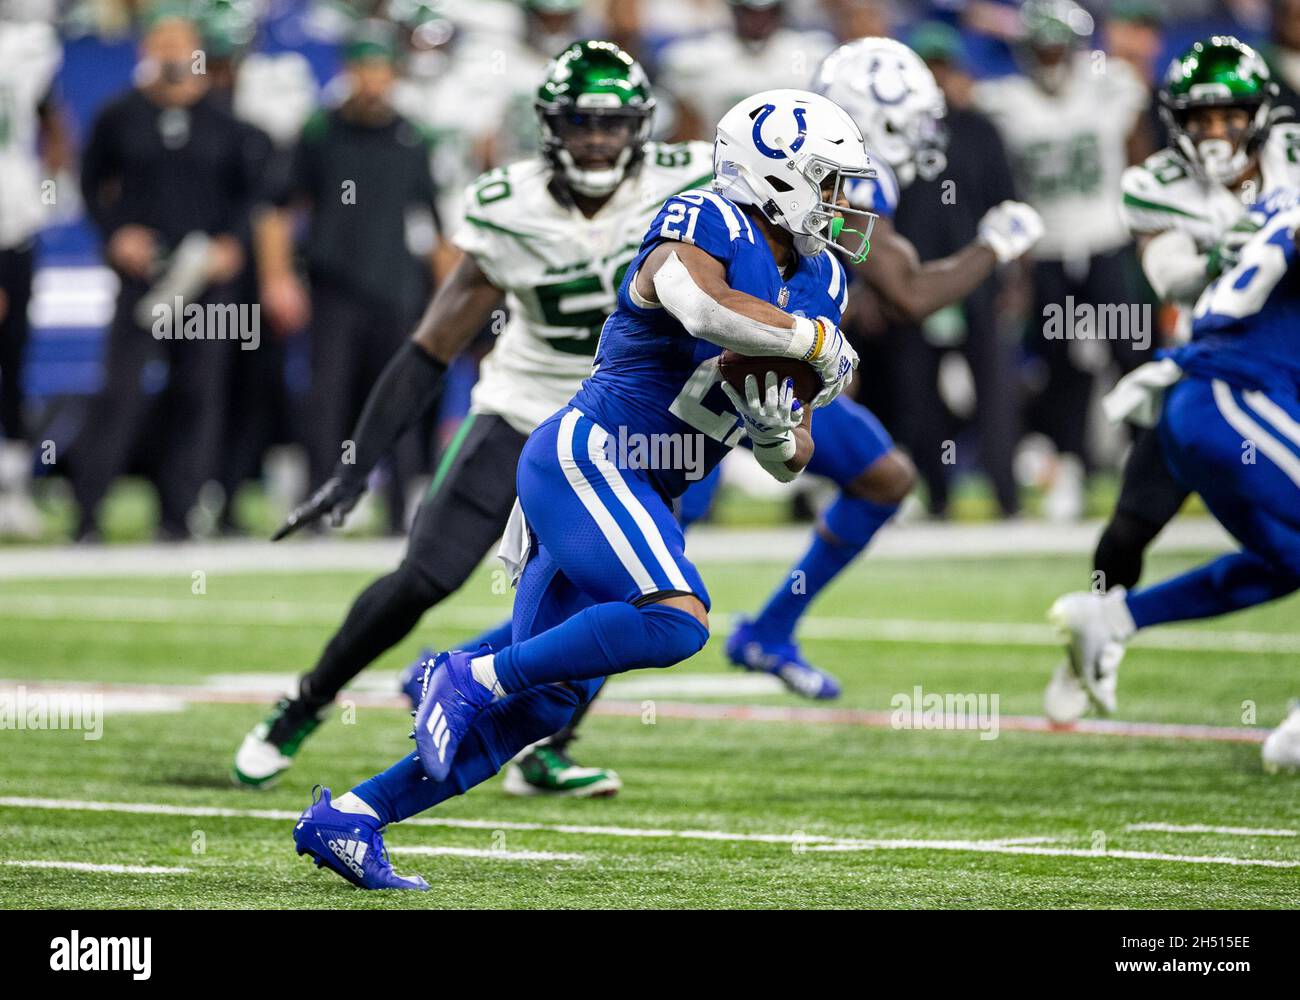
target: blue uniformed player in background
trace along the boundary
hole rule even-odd
[[[1176,479],[1196,494],[1243,548],[1168,580],[1128,592],[1116,586],[1103,595],[1081,592],[1057,600],[1049,615],[1064,635],[1073,672],[1058,676],[1048,691],[1048,714],[1063,714],[1073,699],[1076,717],[1089,702],[1105,714],[1115,710],[1117,674],[1126,643],[1137,630],[1164,623],[1213,617],[1283,597],[1300,588],[1300,277],[1296,272],[1300,190],[1279,187],[1249,210],[1246,224],[1259,229],[1242,248],[1237,264],[1217,278],[1199,298],[1193,316],[1193,341],[1130,375],[1111,398],[1130,401],[1123,416],[1154,410],[1148,401],[1162,393],[1158,431],[1165,460]],[[1264,764],[1269,769],[1300,767],[1300,708],[1298,704],[1263,744]]]

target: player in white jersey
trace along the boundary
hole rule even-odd
[[[642,67],[611,42],[591,41],[571,45],[554,61],[537,97],[545,154],[487,173],[467,190],[463,226],[452,240],[466,252],[433,299],[410,342],[394,358],[371,393],[354,434],[355,463],[339,465],[333,478],[291,516],[277,537],[327,515],[337,524],[363,494],[368,472],[394,441],[432,409],[446,366],[506,304],[510,315],[474,391],[472,411],[446,452],[413,527],[403,564],[362,591],[315,668],[244,741],[236,756],[234,775],[243,785],[264,785],[282,773],[344,684],[411,631],[425,611],[459,589],[502,533],[514,502],[516,461],[530,431],[568,401],[591,370],[601,325],[615,307],[618,286],[648,227],[668,197],[711,180],[712,152],[704,143],[665,145],[647,141],[654,102]],[[587,784],[602,792],[617,789],[617,775],[594,769]]]
[[[1016,52],[1026,72],[986,82],[975,87],[976,106],[994,121],[1004,138],[1021,194],[1043,217],[1045,233],[1033,251],[1036,317],[1078,304],[1097,307],[1125,305],[1134,299],[1129,237],[1118,209],[1121,176],[1129,161],[1129,141],[1149,100],[1145,86],[1125,62],[1086,49],[1093,19],[1072,0],[1027,0],[1021,12],[1025,37]],[[1081,512],[1083,470],[1087,464],[1086,420],[1095,374],[1114,356],[1126,370],[1138,363],[1130,341],[1033,335],[1025,345],[1044,370],[1044,386],[1030,403],[1029,424],[1050,437],[1062,459],[1046,510],[1054,519],[1071,520]]]
[[[1237,251],[1255,229],[1246,212],[1261,194],[1281,187],[1300,188],[1300,125],[1274,123],[1277,89],[1266,63],[1254,50],[1233,37],[1217,36],[1194,44],[1170,65],[1160,95],[1161,111],[1173,143],[1123,174],[1122,216],[1139,249],[1144,272],[1160,299],[1180,307],[1179,332],[1187,332],[1191,307],[1214,278],[1235,264]],[[1125,463],[1119,497],[1095,550],[1090,590],[1097,594],[1132,590],[1141,577],[1145,549],[1179,510],[1190,492],[1168,470],[1155,428],[1134,424],[1134,440]],[[1106,677],[1082,686],[1069,659],[1059,664],[1045,692],[1045,711],[1056,722],[1074,721],[1091,707],[1087,689],[1104,692],[1091,700],[1104,712],[1113,708],[1114,680],[1124,648],[1118,643],[1095,663],[1105,669]],[[1129,392],[1116,395],[1117,404]]]
[[[684,138],[711,135],[720,117],[744,97],[767,89],[804,87],[816,66],[834,45],[832,37],[822,32],[797,30],[784,26],[784,4],[779,0],[729,0],[734,27],[671,43],[663,52],[658,82],[677,100],[679,118],[673,131]]]
[[[62,166],[67,147],[61,120],[50,92],[62,58],[62,47],[51,24],[10,18],[8,3],[0,7],[0,536],[38,537],[42,521],[27,492],[32,459],[23,418],[22,367],[29,331],[27,317],[33,270],[33,240],[55,201],[53,189],[42,188]]]

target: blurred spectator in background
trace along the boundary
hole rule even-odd
[[[1279,103],[1300,112],[1300,0],[1273,0],[1273,19],[1269,44],[1263,48],[1263,53],[1273,72],[1273,76],[1279,87]]]
[[[837,45],[865,37],[887,37],[891,35],[888,0],[821,0],[820,6],[828,21],[830,30]]]
[[[245,147],[262,165],[263,191],[267,196],[287,175],[288,150],[277,149],[269,135],[247,119],[250,115],[273,122],[283,135],[280,117],[303,107],[301,86],[293,87],[283,77],[275,82],[285,85],[275,96],[250,94],[250,82],[256,87],[266,80],[245,79],[244,55],[257,36],[256,7],[250,0],[206,0],[196,9],[213,100],[238,120],[246,132]],[[256,350],[238,351],[232,356],[225,410],[224,446],[217,475],[221,490],[215,513],[217,530],[225,534],[235,533],[234,500],[243,482],[260,478],[263,457],[271,446],[285,437],[288,423],[284,376],[285,353],[280,337],[266,336]],[[244,265],[234,283],[234,297],[237,302],[258,303],[257,272],[251,229],[240,231]],[[304,314],[288,324],[295,330],[306,320]],[[280,108],[276,114],[258,113],[272,106]]]
[[[1141,362],[1130,340],[1107,339],[1108,329],[1074,320],[1080,307],[1098,317],[1097,306],[1137,302],[1136,266],[1131,243],[1119,214],[1120,176],[1130,161],[1130,138],[1151,97],[1126,62],[1086,50],[1093,28],[1092,17],[1072,0],[1027,0],[1021,12],[1023,35],[1016,52],[1025,72],[979,84],[975,90],[976,105],[996,122],[1010,153],[1020,195],[1041,213],[1047,232],[1033,250],[1035,299],[1026,334],[1025,348],[1033,361],[1029,425],[1049,437],[1057,452],[1040,484],[1047,490],[1045,513],[1054,520],[1073,520],[1082,514],[1084,473],[1092,467],[1087,438],[1095,377],[1109,366],[1113,351],[1125,371]]]
[[[1163,17],[1159,8],[1153,0],[1116,0],[1108,10],[1105,26],[1106,53],[1111,58],[1120,59],[1127,63],[1146,88],[1149,98],[1147,106],[1133,133],[1133,141],[1129,150],[1130,161],[1137,163],[1168,144],[1168,136],[1159,112],[1156,94],[1165,67],[1159,63],[1164,50]]]
[[[896,419],[898,431],[927,485],[929,512],[938,518],[947,515],[954,456],[944,443],[956,437],[959,422],[953,411],[964,411],[976,431],[978,465],[990,479],[1000,513],[1006,518],[1019,512],[1019,504],[1012,463],[1019,436],[1020,401],[1015,369],[1016,333],[996,307],[1006,274],[990,277],[961,304],[945,308],[924,321],[919,331],[910,328],[891,331],[893,383],[897,388]],[[928,21],[913,30],[906,41],[928,64],[944,94],[948,109],[944,124],[947,133],[946,168],[930,181],[921,176],[902,192],[895,225],[915,245],[923,261],[949,256],[976,239],[979,221],[993,206],[1016,197],[1010,162],[996,127],[986,116],[970,107],[972,82],[964,67],[965,55],[960,35],[947,24]],[[946,377],[942,382],[958,389],[941,393],[941,371],[960,372],[963,357],[965,378]]]
[[[259,195],[266,143],[252,142],[250,130],[236,122],[210,94],[198,33],[190,19],[163,11],[146,32],[136,72],[137,87],[106,105],[95,121],[82,160],[82,189],[86,208],[103,240],[106,259],[122,283],[107,338],[103,386],[91,404],[85,425],[71,448],[72,481],[80,515],[76,537],[85,540],[98,537],[98,508],[116,477],[127,469],[145,443],[153,450],[154,478],[161,498],[160,539],[179,539],[189,535],[189,516],[203,484],[217,471],[222,444],[228,371],[233,352],[254,342],[255,329],[219,330],[204,320],[203,308],[234,302],[232,284],[244,266],[243,242],[253,204]],[[198,328],[190,327],[190,307],[200,307]]]
[[[67,166],[68,148],[64,126],[52,90],[62,56],[61,43],[50,24],[14,19],[13,5],[7,2],[0,6],[0,537],[39,537],[42,520],[32,502],[28,488],[33,459],[24,413],[23,367],[29,334],[28,310],[33,276],[34,238],[58,196],[52,177]]]
[[[785,4],[778,0],[728,0],[733,20],[732,28],[714,31],[699,37],[687,37],[667,47],[663,53],[659,83],[672,94],[679,107],[675,139],[712,139],[717,122],[725,112],[746,96],[765,90],[781,88],[806,88],[822,58],[834,47],[834,40],[828,33],[798,31],[785,26]]]
[[[294,212],[301,210],[310,218],[303,249],[310,283],[310,350],[311,384],[303,426],[312,482],[323,482],[348,455],[346,438],[376,377],[403,341],[433,287],[439,228],[428,139],[392,106],[399,38],[392,24],[368,19],[357,26],[345,49],[347,96],[337,108],[320,111],[306,123],[296,150],[289,184],[280,194],[281,210],[267,215],[259,226],[258,249],[264,299],[279,314],[273,321],[287,330],[306,307],[294,266],[293,242]],[[388,494],[391,531],[404,531],[405,486],[424,461],[423,443],[411,439],[394,465]]]

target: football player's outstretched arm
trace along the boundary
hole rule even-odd
[[[1027,251],[1042,233],[1042,223],[1034,209],[1019,202],[1004,202],[989,211],[981,222],[978,239],[948,257],[922,263],[913,244],[896,230],[889,219],[881,217],[874,226],[870,256],[856,267],[857,271],[893,312],[906,322],[918,323],[940,309],[961,301],[991,275],[997,265],[1017,258]]]
[[[503,294],[484,274],[471,255],[465,253],[453,269],[446,283],[436,292],[410,340],[399,349],[382,372],[371,391],[351,438],[354,447],[342,457],[332,477],[307,501],[295,509],[271,539],[275,541],[326,515],[336,527],[364,493],[367,474],[400,436],[429,412],[438,398],[442,380],[450,361],[471,342],[478,331],[487,323]]]

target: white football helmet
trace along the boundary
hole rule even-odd
[[[719,120],[714,150],[714,190],[739,204],[754,205],[767,219],[793,235],[795,248],[802,256],[813,256],[830,246],[857,262],[865,258],[876,214],[839,205],[844,199],[847,179],[874,177],[859,128],[845,111],[825,97],[805,91],[782,89],[761,92],[738,103]],[[849,220],[862,228],[848,228]]]
[[[896,40],[880,37],[863,38],[840,46],[825,58],[814,76],[813,89],[838,104],[852,116],[865,137],[868,150],[890,163],[902,188],[908,186],[918,174],[927,181],[935,178],[946,168],[946,136],[940,121],[946,113],[946,102],[930,70],[915,52]]]

